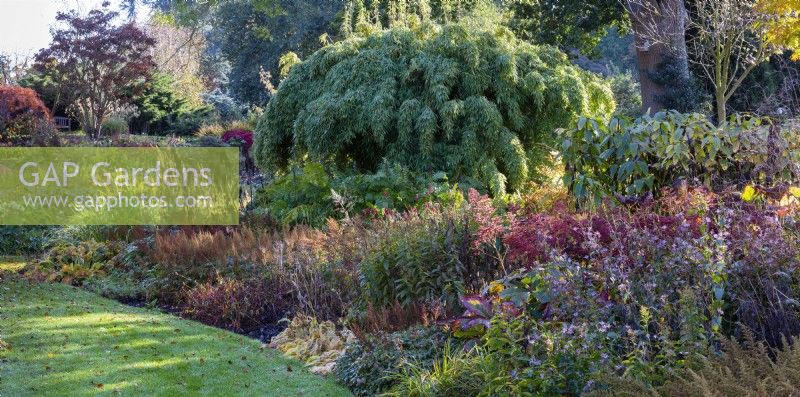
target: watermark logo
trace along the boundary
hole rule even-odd
[[[0,225],[62,225],[75,224],[138,225],[238,225],[239,203],[239,148],[143,148],[0,148]]]

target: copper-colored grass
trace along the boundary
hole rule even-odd
[[[286,231],[280,234],[263,231],[255,231],[249,228],[241,228],[230,231],[218,230],[189,232],[185,231],[157,233],[154,247],[146,252],[148,257],[152,262],[166,265],[173,264],[187,266],[217,263],[221,264],[246,262],[260,264],[274,263],[286,260],[285,256],[299,248],[309,248],[313,249],[316,243],[321,240],[321,232],[309,229],[301,228]]]

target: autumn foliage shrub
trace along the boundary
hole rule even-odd
[[[32,134],[37,122],[44,121],[49,123],[50,119],[50,112],[33,89],[14,86],[0,85],[0,142],[11,143],[20,143],[25,140]]]
[[[272,324],[281,319],[288,309],[289,303],[284,296],[288,291],[288,287],[282,284],[280,280],[268,279],[248,279],[244,280],[228,279],[220,279],[215,282],[203,283],[181,291],[179,300],[184,316],[210,325],[233,330],[239,332],[246,332],[255,329],[264,324]]]
[[[684,193],[670,190],[662,193],[663,198],[631,208],[624,207],[593,213],[571,213],[535,214],[518,218],[504,236],[509,259],[525,266],[539,266],[562,258],[589,265],[597,292],[610,302],[627,302],[630,313],[639,310],[630,303],[637,302],[660,311],[678,300],[678,292],[688,288],[696,289],[706,308],[717,307],[722,314],[706,313],[709,318],[714,318],[714,328],[726,327],[738,334],[741,325],[753,330],[757,337],[773,345],[780,345],[781,335],[795,335],[800,333],[800,317],[791,297],[796,296],[800,278],[797,265],[799,250],[787,224],[774,209],[745,202],[728,194],[716,195],[701,188]]]

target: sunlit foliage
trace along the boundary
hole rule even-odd
[[[441,27],[425,24],[414,28],[400,27],[363,37],[356,37],[323,48],[301,64],[294,66],[269,104],[258,126],[255,153],[257,162],[270,172],[284,169],[293,160],[309,159],[372,172],[385,160],[425,172],[444,171],[455,180],[476,180],[495,194],[517,189],[537,173],[539,166],[549,161],[556,128],[567,125],[582,114],[605,118],[615,107],[608,85],[595,76],[570,64],[563,53],[549,46],[536,46],[517,40],[508,29],[483,21],[466,21]]]

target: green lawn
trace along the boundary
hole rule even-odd
[[[239,395],[301,396],[350,396],[348,391],[331,380],[308,373],[299,362],[284,358],[276,351],[262,347],[260,342],[228,332],[150,310],[133,308],[69,286],[29,283],[7,273],[17,267],[0,259],[0,396],[123,395],[171,396],[184,395],[233,396]]]

